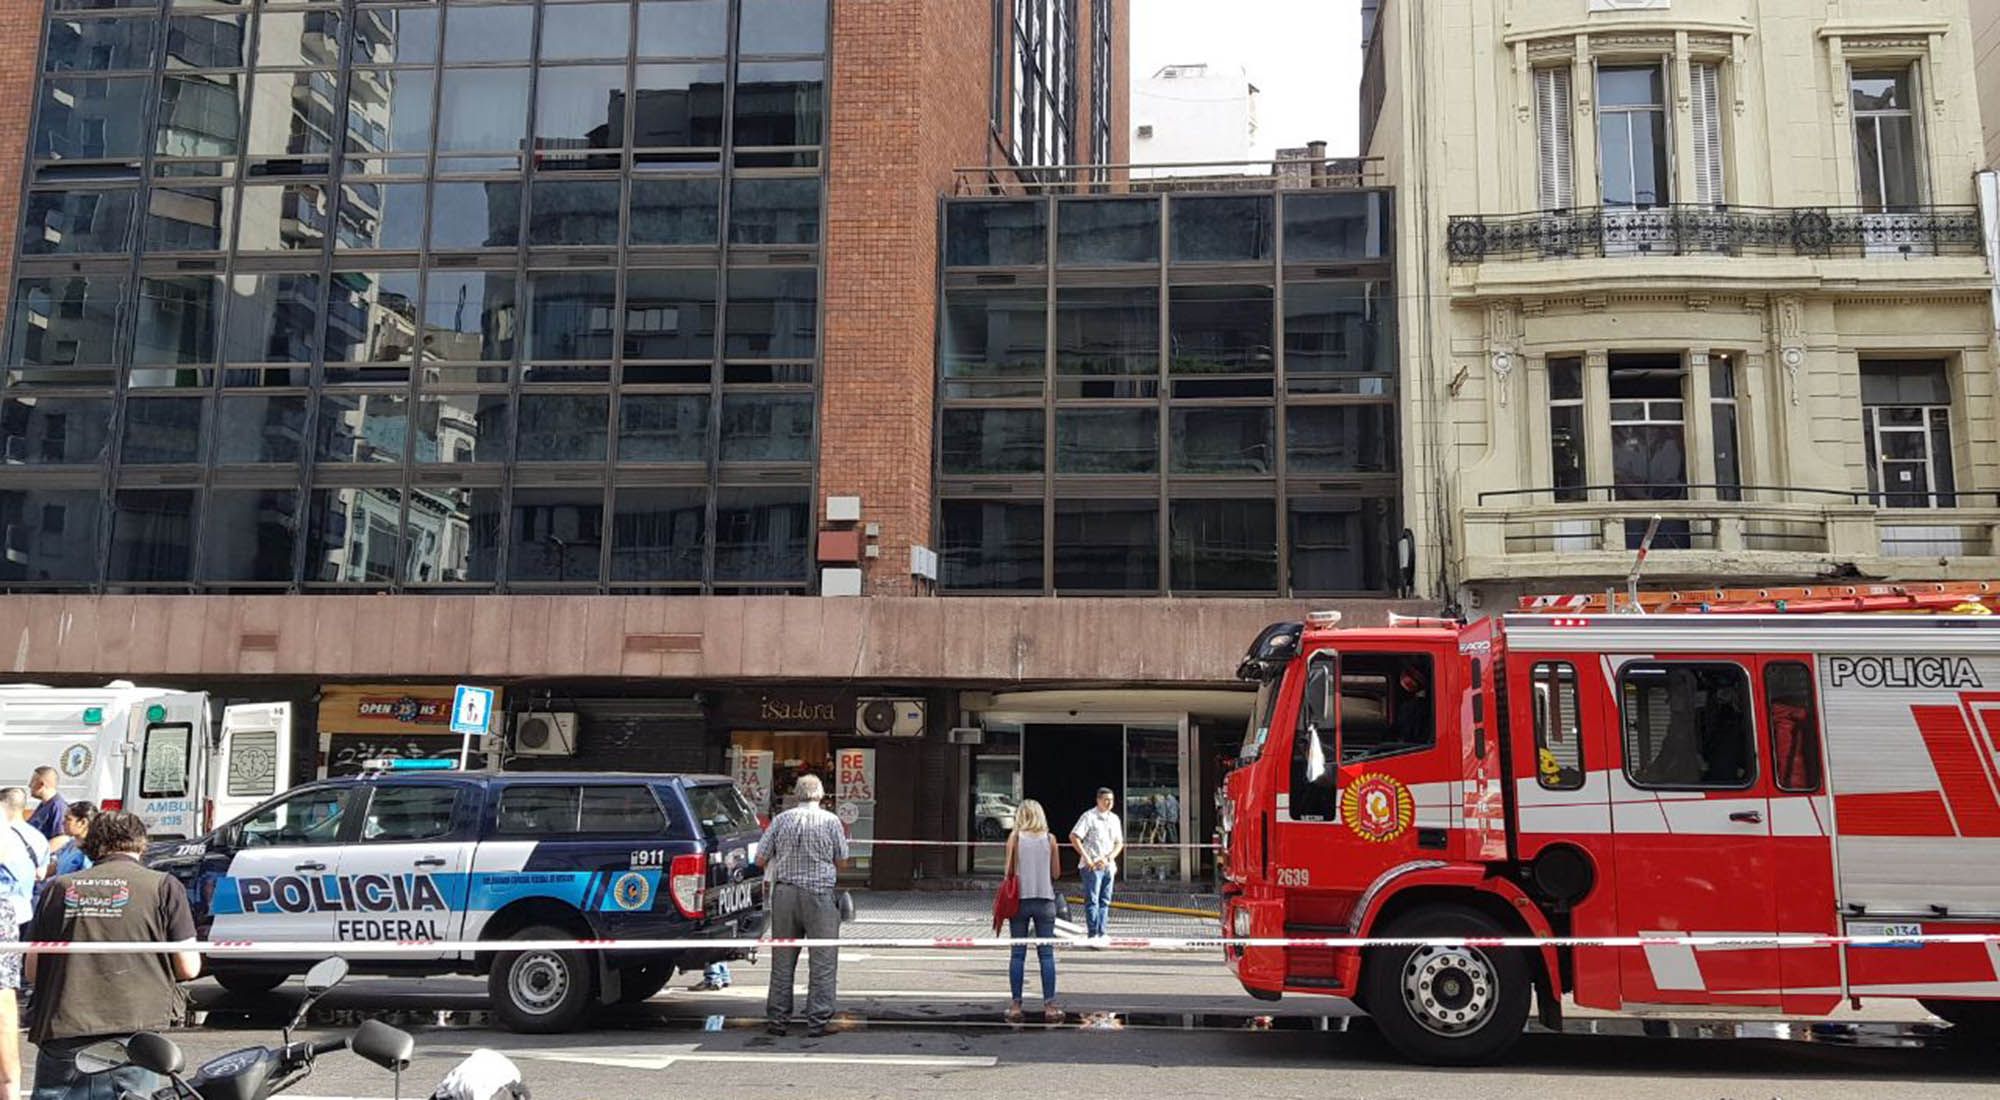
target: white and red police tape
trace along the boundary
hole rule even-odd
[[[1292,948],[1344,949],[1393,947],[1560,948],[1638,948],[1668,946],[1720,949],[1829,947],[1903,947],[1930,944],[1981,945],[2000,944],[2000,933],[1930,933],[1903,935],[1798,934],[1690,934],[1602,937],[1250,937],[1123,936],[1094,941],[1059,937],[1018,939],[998,936],[801,938],[462,940],[414,941],[266,941],[236,940],[128,943],[0,942],[0,954],[106,954],[195,952],[215,956],[433,955],[464,952],[737,950],[822,947],[956,949],[1003,949],[1018,946],[1098,947],[1127,951],[1190,951],[1229,948]]]

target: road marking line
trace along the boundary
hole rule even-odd
[[[803,1064],[892,1066],[931,1069],[969,1069],[992,1068],[998,1065],[998,1056],[940,1056],[884,1054],[850,1054],[782,1051],[756,1052],[682,1052],[647,1054],[623,1054],[586,1051],[538,1051],[510,1050],[509,1056],[525,1059],[636,1069],[664,1070],[680,1062],[731,1063],[799,1063]]]

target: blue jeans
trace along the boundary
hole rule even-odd
[[[704,970],[704,980],[719,986],[726,986],[731,984],[731,976],[728,967],[725,963],[717,962],[708,965]]]
[[[1096,870],[1086,867],[1080,870],[1085,897],[1087,934],[1092,937],[1106,936],[1106,925],[1112,897],[1115,870]]]
[[[1055,921],[1055,903],[1053,899],[1031,898],[1021,900],[1016,915],[1009,919],[1010,935],[1016,939],[1027,938],[1031,924],[1034,938],[1045,939],[1053,937]],[[1042,998],[1045,1005],[1053,1001],[1056,993],[1056,966],[1054,945],[1045,943],[1036,946],[1040,966]],[[1013,1000],[1018,1003],[1023,995],[1026,944],[1011,946],[1009,969],[1010,986]]]
[[[127,1066],[111,1072],[86,1076],[77,1072],[73,1060],[77,1051],[105,1039],[127,1037],[118,1035],[48,1041],[37,1049],[32,1100],[114,1100],[128,1091],[143,1097],[151,1097],[169,1084],[165,1078],[134,1066]]]

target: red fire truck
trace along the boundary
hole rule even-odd
[[[2000,623],[1977,600],[2000,585],[1767,594],[1712,593],[1642,601],[1654,614],[1613,613],[1602,598],[1536,601],[1534,612],[1463,625],[1433,619],[1381,629],[1340,629],[1335,615],[1267,627],[1244,658],[1238,674],[1260,684],[1253,720],[1223,794],[1224,932],[1236,938],[1740,937],[1785,933],[1878,937],[1877,944],[1576,946],[1503,949],[1448,945],[1351,948],[1231,945],[1227,961],[1252,996],[1325,993],[1353,999],[1406,1056],[1443,1064],[1497,1059],[1521,1034],[1532,1003],[1547,1026],[1560,1027],[1564,995],[1581,1007],[1637,1012],[1827,1014],[1848,998],[1909,997],[1962,1028],[2000,1031],[2000,948],[1991,943],[1907,942],[1918,934],[2000,932]],[[1814,613],[1881,609],[1963,612],[1920,615]]]

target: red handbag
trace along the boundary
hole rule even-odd
[[[1016,875],[1008,875],[1002,881],[996,895],[993,908],[993,931],[997,934],[1001,926],[1016,915],[1020,907],[1020,882]]]

